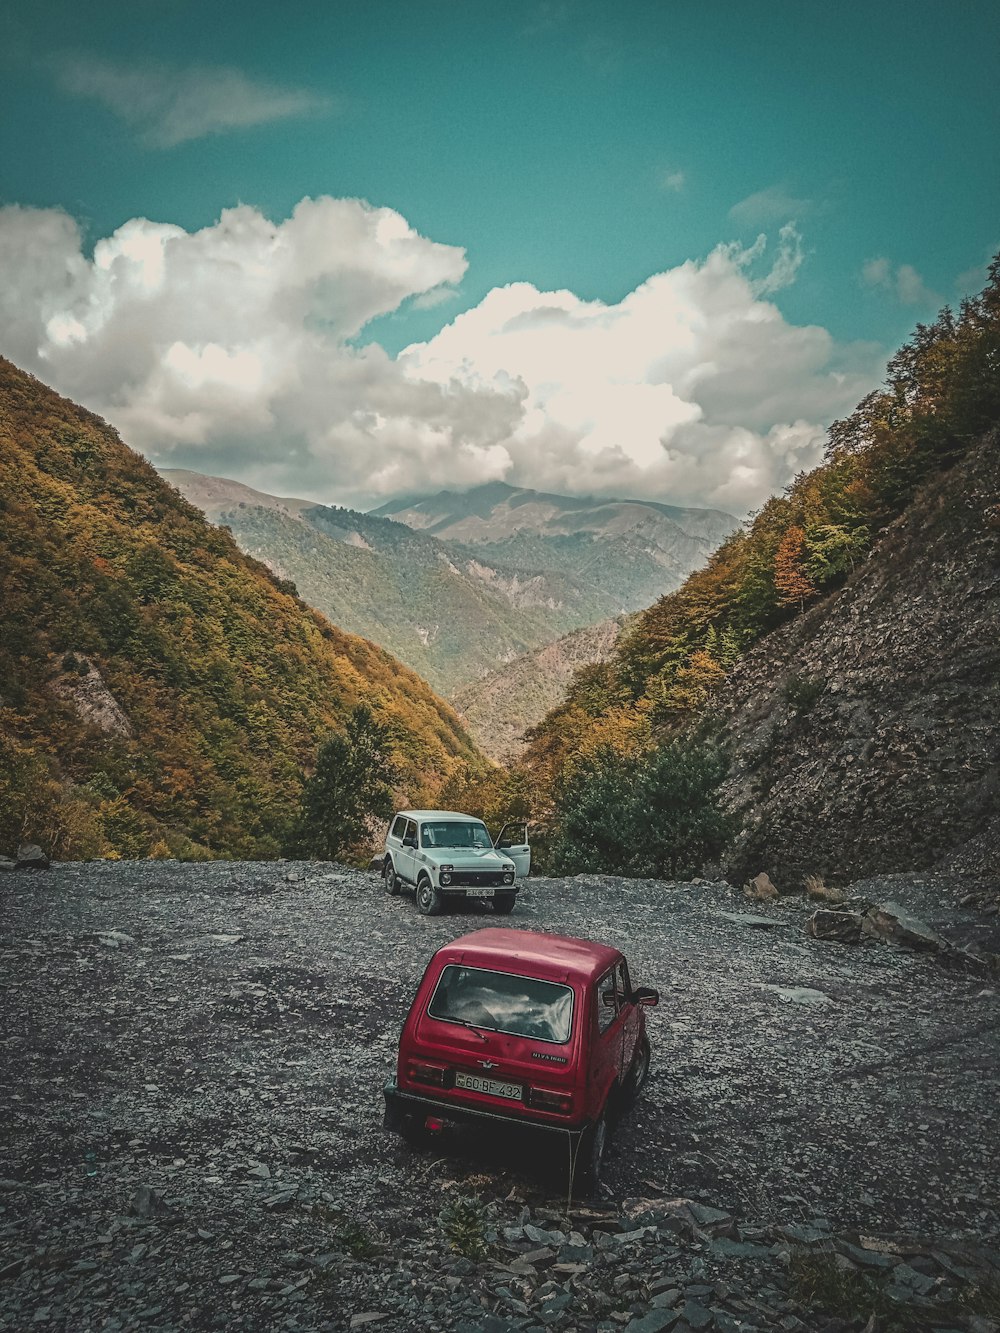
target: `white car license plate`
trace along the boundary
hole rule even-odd
[[[523,1090],[521,1085],[509,1083],[475,1075],[458,1072],[456,1076],[456,1086],[493,1096],[507,1098],[513,1100],[523,1100]]]
[[[495,896],[495,888],[470,888],[466,890],[468,896],[472,896],[482,898],[491,898]]]

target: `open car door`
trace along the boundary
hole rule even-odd
[[[525,820],[513,820],[506,823],[501,830],[495,842],[496,849],[508,855],[515,865],[517,878],[523,878],[529,875],[531,856],[528,840],[528,826]]]

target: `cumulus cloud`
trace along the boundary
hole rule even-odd
[[[516,429],[504,443],[512,463],[510,475],[520,483],[580,493],[633,494],[720,505],[743,513],[821,457],[827,421],[852,407],[876,377],[881,365],[872,347],[840,348],[823,328],[790,326],[761,294],[783,287],[800,260],[799,236],[791,229],[784,233],[770,268],[754,276],[765,247],[720,246],[702,263],[690,262],[651,278],[615,305],[583,300],[570,291],[544,292],[525,282],[495,289],[428,342],[406,348],[398,360],[413,380],[521,396],[523,409]]]
[[[941,298],[928,287],[919,273],[912,265],[904,264],[894,267],[886,257],[879,257],[867,261],[863,264],[861,273],[862,281],[866,286],[882,289],[893,293],[901,304],[923,306],[941,305]]]
[[[615,304],[584,300],[569,290],[543,291],[526,282],[495,289],[428,340],[392,358],[376,343],[357,345],[366,324],[410,301],[427,303],[452,292],[466,271],[465,251],[418,235],[397,212],[355,200],[303,199],[287,220],[276,224],[248,205],[226,210],[214,225],[195,231],[135,218],[85,252],[75,220],[59,210],[0,208],[0,345],[7,356],[116,424],[127,441],[160,463],[231,476],[268,491],[365,506],[393,493],[472,485],[494,479],[582,494],[635,494],[746,511],[820,457],[825,423],[851,408],[877,378],[882,366],[875,348],[838,346],[823,328],[790,326],[767,296],[791,281],[802,257],[795,228],[783,228],[776,247],[724,245],[705,258],[655,275]]]
[[[59,86],[68,93],[97,100],[124,120],[147,146],[164,149],[210,135],[329,110],[331,101],[307,90],[284,88],[251,79],[239,69],[227,67],[204,67],[177,68],[151,63],[124,66],[87,54],[65,54],[55,59],[54,72]]]
[[[763,225],[801,219],[812,209],[812,201],[792,195],[784,186],[774,185],[750,195],[732,206],[729,211],[729,216],[738,223],[748,225]]]
[[[660,186],[662,190],[678,193],[682,192],[686,183],[685,173],[681,170],[674,170],[670,171],[664,171],[660,176]]]

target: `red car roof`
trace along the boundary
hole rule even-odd
[[[513,970],[542,979],[568,979],[589,980],[603,975],[622,955],[618,949],[598,942],[552,934],[500,928],[489,928],[473,932],[457,939],[437,951],[434,958],[449,962],[491,967],[500,970]]]

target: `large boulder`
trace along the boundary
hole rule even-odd
[[[948,948],[947,943],[936,931],[895,903],[887,902],[868,909],[864,921],[865,933],[912,949],[942,951]]]
[[[812,914],[805,925],[808,934],[818,939],[855,944],[860,943],[863,935],[865,918],[862,913],[850,911],[840,911],[828,909],[819,909]]]
[[[24,843],[18,849],[16,864],[16,869],[45,870],[50,867],[49,858],[38,844]]]

